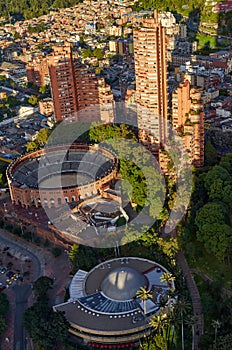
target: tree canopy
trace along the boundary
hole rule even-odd
[[[119,161],[119,172],[122,179],[127,181],[122,181],[122,191],[128,196],[129,200],[137,205],[139,209],[145,206],[149,212],[146,213],[153,217],[157,218],[162,209],[163,201],[164,200],[163,185],[159,172],[152,163],[153,161],[150,155],[144,148],[139,146],[135,133],[126,125],[122,124],[118,125],[100,125],[97,123],[93,123],[89,133],[90,140],[96,142],[100,142],[113,149],[117,154]]]
[[[183,238],[189,241],[191,237],[202,243],[204,248],[208,254],[211,254],[220,261],[230,263],[231,250],[232,244],[232,227],[231,223],[232,195],[232,154],[229,154],[221,158],[219,164],[206,168],[195,176],[194,193],[193,191],[191,202],[191,215],[189,215],[188,220],[183,231]]]
[[[50,278],[46,276],[40,276],[35,282],[33,286],[33,290],[35,291],[37,295],[43,295],[47,293],[50,288],[51,288],[53,284],[53,280]]]
[[[42,2],[39,0],[0,0],[0,16],[3,16],[7,18],[11,15],[15,16],[18,19],[30,19],[34,17],[38,17],[48,13],[51,8],[57,8],[72,7],[82,1],[80,0],[43,0]]]
[[[63,313],[59,311],[55,312],[48,304],[48,300],[47,293],[49,289],[53,285],[53,280],[46,276],[42,276],[35,282],[33,288],[36,292],[37,297],[37,301],[29,308],[24,312],[23,319],[24,324],[25,328],[29,335],[36,344],[42,348],[49,350],[57,349],[58,343],[66,340],[68,332],[69,324],[65,318]]]
[[[57,348],[57,342],[66,340],[69,325],[64,316],[62,312],[54,312],[53,309],[48,306],[48,304],[43,301],[38,301],[31,307],[25,311],[24,316],[24,325],[27,331],[34,342],[41,345],[44,348],[48,350],[52,350]]]
[[[6,328],[5,315],[8,310],[9,306],[9,302],[5,293],[0,292],[0,335],[4,332]]]
[[[28,142],[26,145],[26,150],[27,152],[31,152],[39,148],[43,147],[46,143],[51,133],[51,130],[46,128],[42,128],[38,133],[35,140],[33,141]]]

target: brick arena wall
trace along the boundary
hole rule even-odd
[[[26,155],[19,158],[10,165],[7,170],[7,177],[10,193],[12,203],[21,205],[23,207],[40,206],[49,208],[53,207],[57,208],[66,203],[76,202],[97,195],[103,190],[110,187],[111,183],[116,179],[118,168],[118,161],[115,154],[106,149],[103,148],[96,145],[92,146],[82,145],[72,145],[71,147],[59,146],[47,148],[46,150],[40,150]],[[74,154],[83,152],[84,157],[87,154],[98,155],[103,159],[105,159],[107,165],[98,176],[95,181],[91,180],[82,185],[77,184],[58,188],[55,185],[49,188],[40,188],[36,175],[38,178],[38,162],[41,157],[49,155],[57,154],[67,149],[72,157],[76,155]],[[75,169],[75,164],[78,164],[78,162],[68,160],[64,160],[64,163],[70,163],[70,168],[73,164],[75,170],[71,170],[70,173],[78,173],[78,165]],[[102,166],[90,162],[88,166],[91,176],[91,167],[100,168]],[[49,162],[49,166],[54,167],[57,165]],[[67,171],[62,171],[61,174],[67,174]],[[55,174],[48,175],[46,177],[51,177]]]

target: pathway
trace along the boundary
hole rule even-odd
[[[213,281],[210,277],[201,271],[200,271],[196,269],[191,269],[191,273],[194,274],[196,274],[200,276],[204,281],[208,281],[212,283]],[[223,287],[220,289],[222,294],[228,297],[232,297],[232,291],[227,289]]]
[[[200,337],[204,332],[204,320],[202,311],[201,306],[201,301],[199,292],[191,272],[191,270],[189,267],[185,257],[183,251],[179,250],[177,254],[177,261],[181,268],[184,276],[186,280],[191,299],[192,303],[193,311],[196,322],[194,326],[194,335],[193,339],[192,348],[194,350],[198,350],[200,349],[199,344]],[[170,234],[165,234],[161,227],[161,236],[164,238],[173,237],[177,237],[175,228],[172,232],[168,233]]]
[[[196,322],[194,326],[194,331],[193,348],[194,350],[198,350],[200,349],[198,343],[199,345],[200,336],[203,334],[204,330],[204,320],[201,307],[201,302],[199,292],[194,280],[193,275],[192,277],[191,271],[188,265],[184,255],[182,251],[179,251],[177,255],[177,259],[178,263],[181,267],[184,276],[186,280],[192,303],[194,315],[196,319]]]

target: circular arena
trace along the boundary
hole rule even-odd
[[[37,207],[41,206],[45,208],[57,208],[66,203],[77,203],[96,196],[109,187],[116,177],[118,166],[116,155],[104,148],[96,145],[92,146],[82,145],[73,145],[68,147],[62,146],[51,147],[28,154],[17,159],[7,168],[7,177],[11,198],[13,204],[18,204],[24,207],[28,207],[33,206]]]
[[[82,339],[84,343],[92,347],[113,348],[118,347],[120,348],[134,346],[143,337],[151,332],[151,328],[149,324],[149,319],[154,315],[158,315],[160,311],[161,300],[166,303],[166,307],[171,307],[175,301],[168,293],[169,289],[174,289],[174,282],[169,283],[162,281],[161,277],[167,270],[162,266],[156,262],[145,259],[134,257],[115,258],[101,263],[88,272],[82,270],[78,270],[71,282],[69,289],[70,298],[67,302],[54,306],[54,311],[58,310],[64,312],[66,317],[70,324],[70,333],[75,336]],[[136,297],[136,293],[141,287],[145,287],[150,290],[151,296],[146,302],[146,307],[142,300]]]

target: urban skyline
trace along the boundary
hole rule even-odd
[[[44,2],[37,6],[37,0],[28,3],[27,10],[20,0],[16,3],[5,0],[0,5],[0,157],[0,344],[1,350],[86,350],[98,348],[140,350],[168,349],[173,350],[231,350],[231,281],[232,117],[231,1],[172,2],[167,0],[163,3],[131,0],[82,0],[56,1]]]

